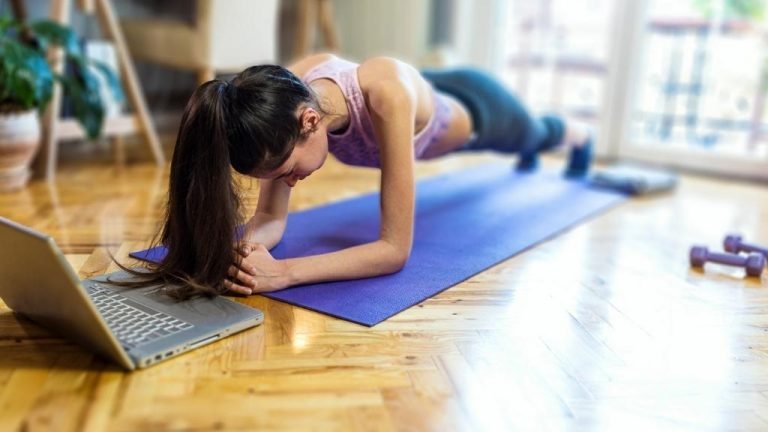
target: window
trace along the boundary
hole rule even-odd
[[[636,96],[631,118],[630,138],[633,142],[683,150],[765,160],[768,153],[768,117],[765,112],[766,84],[766,33],[763,21],[765,5],[763,0],[686,0],[678,1],[650,0],[646,25],[644,31],[644,51]]]
[[[538,2],[511,0],[500,6],[507,16],[504,40],[502,77],[535,112],[555,111],[593,124],[597,133],[599,153],[632,159],[735,175],[768,178],[768,114],[765,105],[768,88],[768,29],[765,20],[767,0],[555,0]]]
[[[549,111],[558,112],[597,125],[603,112],[602,107],[606,81],[609,50],[608,40],[613,9],[616,2],[609,0],[556,0],[541,2],[533,2],[525,0],[514,0],[506,3],[508,20],[506,28],[504,69],[502,75],[506,83],[518,93],[535,112]]]

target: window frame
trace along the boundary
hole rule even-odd
[[[603,101],[603,109],[614,114],[602,117],[600,124],[600,134],[597,144],[596,154],[610,158],[646,163],[733,177],[768,180],[768,159],[758,160],[752,157],[723,154],[702,149],[671,147],[667,144],[655,144],[632,137],[630,133],[632,118],[641,84],[639,81],[644,65],[649,0],[620,0],[616,8],[613,24],[606,92]],[[624,53],[635,53],[628,56]]]

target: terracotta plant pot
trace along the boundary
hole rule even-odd
[[[38,113],[35,109],[16,113],[0,114],[0,192],[7,192],[19,189],[25,186],[30,176],[30,164],[40,144],[41,133]]]

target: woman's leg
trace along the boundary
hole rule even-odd
[[[461,149],[465,151],[491,150],[507,153],[520,153],[519,170],[530,170],[536,167],[538,153],[556,148],[564,143],[579,145],[586,142],[586,138],[579,139],[570,124],[565,122],[559,116],[533,116],[514,93],[492,76],[477,69],[469,68],[458,68],[443,70],[426,70],[421,73],[437,90],[452,95],[466,106],[472,118],[476,137]],[[575,174],[569,163],[567,175]]]
[[[535,170],[538,166],[538,154],[544,151],[548,151],[558,147],[562,144],[567,130],[566,124],[560,117],[546,115],[534,119],[535,125],[535,129],[530,137],[531,143],[523,147],[520,152],[520,157],[517,166],[518,171],[526,172]]]
[[[542,145],[547,145],[545,141],[559,141],[559,137],[547,137],[552,132],[558,132],[554,129],[550,130],[537,118],[531,115],[524,105],[505,87],[492,76],[477,69],[469,68],[456,68],[443,70],[430,70],[422,71],[422,75],[439,91],[449,94],[459,100],[470,112],[477,137],[470,145],[472,150],[494,150],[506,153],[518,153]]]

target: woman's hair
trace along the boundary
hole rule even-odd
[[[242,174],[271,171],[282,165],[289,157],[297,141],[303,138],[297,113],[300,106],[307,104],[320,111],[316,97],[310,88],[291,72],[281,66],[264,65],[247,68],[230,81],[212,80],[198,87],[187,103],[181,122],[171,164],[168,197],[163,225],[152,244],[162,243],[167,249],[167,255],[162,262],[141,271],[128,271],[140,278],[133,286],[163,284],[163,291],[175,298],[185,299],[201,295],[222,294],[226,289],[223,284],[229,268],[239,258],[235,250],[237,239],[237,227],[242,221],[238,191],[230,168]]]

